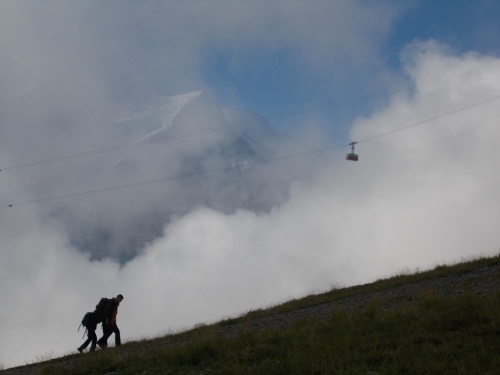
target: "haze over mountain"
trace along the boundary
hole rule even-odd
[[[111,133],[119,139],[127,139],[130,145],[111,158],[101,160],[109,166],[103,169],[101,178],[108,181],[105,186],[122,186],[139,185],[113,191],[96,194],[82,212],[79,202],[66,202],[63,210],[59,205],[50,215],[57,218],[69,229],[71,242],[82,251],[90,253],[93,258],[114,257],[124,262],[139,253],[144,245],[162,235],[163,229],[173,216],[179,217],[200,206],[206,206],[229,215],[241,209],[257,212],[267,212],[287,199],[291,182],[306,178],[312,171],[315,158],[298,158],[273,161],[276,157],[289,155],[305,149],[288,136],[275,130],[266,120],[250,110],[218,108],[207,94],[198,91],[169,97],[158,97],[145,104],[129,104],[115,119]]]

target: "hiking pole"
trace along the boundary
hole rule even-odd
[[[82,338],[84,338],[87,332],[87,329],[85,329],[85,332],[84,330]],[[77,331],[79,331],[82,325],[81,322],[80,324]]]

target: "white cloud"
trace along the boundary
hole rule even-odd
[[[365,282],[391,274],[405,268],[424,267],[473,255],[498,253],[499,234],[495,226],[500,204],[497,194],[500,178],[496,172],[499,160],[498,106],[495,101],[447,116],[440,116],[500,94],[500,59],[472,54],[456,56],[435,42],[411,45],[404,59],[410,79],[417,85],[413,94],[394,94],[388,106],[368,117],[358,119],[352,128],[352,140],[363,140],[434,117],[433,121],[358,144],[359,163],[344,162],[341,152],[332,152],[331,163],[309,184],[293,186],[289,202],[264,215],[241,211],[228,215],[201,207],[166,226],[162,237],[147,245],[141,254],[122,266],[109,260],[95,261],[75,250],[59,222],[41,216],[36,205],[0,209],[0,363],[10,367],[49,353],[56,355],[74,350],[83,341],[76,329],[84,312],[93,308],[101,296],[125,295],[118,318],[125,340],[213,320],[327,288]],[[0,84],[0,103],[2,130],[0,154],[6,166],[33,160],[87,150],[111,141],[103,125],[114,113],[118,101],[155,95],[167,88],[174,94],[203,86],[199,71],[203,49],[208,45],[236,52],[235,63],[264,39],[269,50],[284,44],[304,55],[298,64],[322,73],[335,71],[337,79],[352,62],[376,61],[375,47],[388,31],[386,25],[356,3],[346,1],[319,11],[296,1],[281,9],[277,1],[268,8],[245,1],[229,7],[192,7],[190,2],[162,5],[152,1],[128,11],[99,3],[100,14],[91,2],[77,5],[28,7],[26,3],[8,2],[0,13]],[[77,164],[78,176],[68,173],[70,168],[58,163],[49,169],[31,169],[28,177],[0,171],[2,203],[35,191],[56,194],[79,188],[100,164]],[[329,22],[344,25],[339,32],[323,35],[324,24]],[[344,29],[351,19],[360,17],[366,28]],[[384,16],[388,23],[397,12],[388,8]],[[326,55],[341,65],[326,67]]]
[[[500,178],[496,171],[500,156],[498,148],[500,134],[497,130],[498,106],[491,102],[358,145],[359,163],[345,162],[339,153],[311,185],[294,186],[289,202],[267,214],[258,215],[242,210],[230,216],[202,207],[166,226],[164,236],[151,243],[144,252],[121,268],[109,261],[93,262],[67,245],[64,234],[47,224],[41,224],[27,211],[12,211],[11,227],[2,227],[2,300],[1,321],[3,336],[1,347],[2,358],[17,363],[47,352],[63,353],[80,344],[80,336],[75,332],[79,317],[102,295],[125,294],[125,299],[120,308],[119,323],[125,338],[153,335],[224,317],[330,287],[366,282],[409,268],[426,267],[481,254],[496,254],[500,240],[496,225],[500,203],[497,194]],[[417,91],[410,96],[394,97],[391,105],[368,118],[359,119],[353,128],[353,139],[363,139],[472,104],[500,93],[500,60],[478,56],[455,56],[442,54],[439,48],[428,51],[414,54]],[[420,75],[440,82],[432,88],[419,84]],[[477,72],[474,79],[462,76],[465,65]],[[451,75],[457,78],[442,82],[442,77]],[[20,219],[23,223],[23,233],[17,233]],[[23,344],[24,352],[11,342]],[[466,84],[458,85],[459,79],[465,79]]]

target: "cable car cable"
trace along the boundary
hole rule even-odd
[[[405,91],[414,88],[427,86],[432,83],[424,83],[418,85],[416,84],[406,85],[388,90],[381,91],[356,97],[339,102],[328,103],[307,107],[301,109],[279,113],[272,115],[255,119],[226,124],[219,127],[212,128],[199,131],[195,131],[155,138],[147,141],[131,142],[126,144],[72,154],[41,160],[0,168],[0,172],[9,170],[18,169],[44,164],[72,159],[120,150],[130,147],[134,147],[181,138],[205,134],[216,131],[248,125],[262,121],[267,121],[294,116],[306,113],[340,106],[354,103],[378,97],[385,96]],[[464,74],[457,76],[460,78],[476,74],[482,73],[485,71],[475,71],[473,72]],[[447,81],[453,79],[452,76],[441,81]]]
[[[470,105],[442,114],[417,122],[412,124],[383,133],[367,138],[358,141],[355,143],[361,143],[366,142],[388,135],[419,125],[421,125],[440,118],[447,116],[469,109],[498,99],[500,95],[478,102],[474,104]]]
[[[278,156],[274,158],[247,163],[247,165],[256,165],[268,163],[286,159],[305,156],[343,148],[351,146],[353,150],[355,144],[366,142],[404,130],[415,126],[424,124],[433,120],[454,114],[498,99],[500,95],[478,102],[474,104],[423,120],[416,123],[373,136],[359,141],[346,144],[327,147],[320,149],[293,154]],[[12,207],[49,201],[86,195],[135,187],[142,186],[190,177],[205,175],[221,172],[232,168],[232,166],[228,167],[217,168],[212,170],[178,175],[154,180],[144,181],[140,181],[135,183],[85,191],[56,196],[37,199],[29,201],[19,202],[0,205],[0,209],[8,207]]]
[[[210,170],[183,174],[153,180],[143,181],[122,185],[113,186],[99,189],[90,190],[62,195],[37,199],[29,201],[11,203],[2,205],[0,205],[0,209],[8,207],[12,207],[37,203],[74,197],[123,189],[154,184],[174,180],[217,173],[227,170],[231,170],[234,166],[228,166]],[[337,146],[303,152],[301,153],[278,156],[270,159],[255,161],[246,163],[245,166],[251,166],[265,164],[286,159],[306,156],[332,150],[336,148],[342,148],[345,146]]]

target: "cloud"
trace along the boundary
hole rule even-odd
[[[81,338],[76,331],[80,317],[93,307],[99,297],[123,293],[125,297],[119,311],[119,325],[125,338],[136,338],[184,328],[200,322],[208,322],[334,286],[344,286],[371,281],[406,269],[423,268],[472,256],[497,254],[500,237],[496,225],[500,202],[497,196],[500,178],[496,172],[499,159],[498,105],[494,100],[468,109],[463,108],[500,95],[500,59],[472,53],[456,56],[435,42],[413,44],[406,52],[405,60],[410,80],[415,83],[414,92],[394,94],[387,106],[367,117],[359,118],[352,126],[352,139],[362,141],[356,146],[361,160],[356,163],[343,161],[343,151],[332,151],[331,160],[312,182],[293,185],[288,202],[270,212],[259,214],[243,210],[230,214],[200,207],[166,225],[161,236],[146,246],[141,254],[122,266],[110,260],[92,261],[69,244],[67,235],[56,221],[41,220],[33,206],[2,211],[0,281],[1,361],[8,365],[34,360],[37,355],[66,353],[80,344]],[[397,130],[415,123],[419,125]]]
[[[62,156],[126,144],[131,140],[124,132],[118,132],[114,120],[120,109],[131,103],[146,103],[160,95],[177,94],[202,89],[213,93],[215,98],[238,92],[245,98],[248,85],[238,89],[235,83],[226,82],[228,91],[222,85],[213,88],[206,81],[206,70],[215,69],[213,65],[206,67],[207,55],[219,55],[227,59],[235,70],[244,71],[257,60],[266,66],[285,50],[290,52],[295,70],[301,73],[297,82],[302,82],[312,76],[330,77],[331,83],[352,69],[355,60],[360,71],[367,66],[361,61],[374,61],[375,48],[389,31],[390,21],[398,15],[398,7],[378,6],[376,18],[372,8],[361,2],[343,1],[317,7],[301,1],[254,4],[243,1],[230,3],[220,1],[198,4],[191,3],[126,2],[103,4],[93,1],[64,4],[43,0],[33,4],[21,1],[2,4],[0,28],[0,119],[2,123],[0,142],[0,168],[13,167]],[[123,152],[115,152],[42,165],[8,171],[9,181],[17,189],[3,189],[2,202],[24,202],[120,185],[152,177],[167,175],[164,166],[151,163],[149,169],[143,168],[118,177],[110,172],[112,165],[123,157]],[[51,202],[40,209],[48,216],[56,215],[83,218],[90,220],[95,213],[87,204],[74,201]],[[146,204],[142,201],[132,208],[134,199],[129,199],[126,206],[140,217]],[[121,230],[120,219],[126,216],[121,213],[109,218]],[[282,70],[279,61],[268,74],[276,76]],[[169,171],[176,175],[175,160],[169,159]],[[94,198],[104,212],[108,203]],[[268,90],[261,86],[263,101]],[[161,230],[161,225],[154,229],[155,235]],[[280,92],[273,91],[275,97],[282,96]],[[71,230],[85,232],[85,227]],[[328,23],[330,32],[323,32]],[[237,98],[233,104],[242,105]]]
[[[60,212],[92,217],[87,201],[59,200],[48,210],[39,204],[0,209],[0,363],[9,366],[35,360],[39,356],[73,352],[83,340],[76,331],[80,319],[102,296],[125,295],[118,318],[125,339],[157,334],[232,315],[327,288],[367,282],[407,268],[424,267],[469,256],[498,253],[497,214],[499,210],[497,165],[499,160],[498,107],[494,101],[446,116],[441,116],[500,94],[499,58],[471,53],[458,55],[436,42],[414,43],[402,53],[407,80],[415,84],[414,91],[392,95],[384,108],[358,120],[350,127],[352,140],[362,141],[355,147],[361,158],[357,164],[343,161],[345,150],[333,151],[313,180],[292,185],[288,201],[264,214],[241,210],[228,214],[201,206],[157,228],[156,239],[142,246],[138,255],[123,264],[104,258],[96,260],[73,244]],[[234,96],[237,105],[253,85],[239,87],[229,79],[215,87],[205,81],[207,59],[223,56],[232,72],[245,73],[260,62],[270,78],[282,71],[293,72],[294,84],[286,87],[293,93],[313,87],[333,87],[328,96],[344,99],[347,91],[371,86],[391,75],[382,65],[380,51],[393,23],[405,8],[391,2],[377,3],[377,8],[360,1],[326,2],[314,7],[308,2],[208,2],[99,2],[57,3],[43,0],[35,2],[3,2],[0,6],[0,168],[129,143],[128,137],[118,137],[112,125],[119,110],[131,103],[148,102],[152,98],[203,89],[217,97]],[[28,201],[106,186],[94,177],[105,175],[104,182],[124,183],[155,175],[162,165],[115,180],[109,173],[110,165],[123,157],[123,152],[0,172],[0,202]],[[121,206],[120,216],[130,212],[144,213],[130,201]],[[384,136],[388,132],[435,117],[432,121]],[[155,206],[156,191],[152,188],[147,207]],[[332,131],[322,118],[315,119],[325,132]],[[107,207],[106,198],[91,197],[92,201]],[[266,66],[271,60],[280,62],[270,71]],[[271,83],[259,95],[275,89]]]

